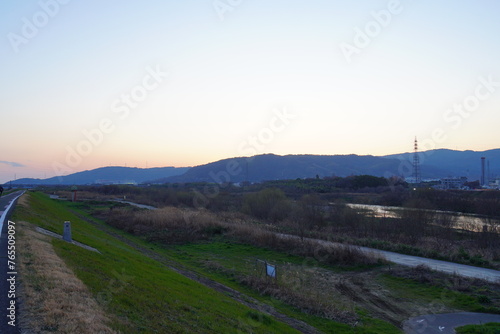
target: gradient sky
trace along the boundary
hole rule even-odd
[[[483,150],[499,147],[500,137],[500,2],[493,0],[461,1],[402,0],[398,1],[360,0],[356,1],[314,0],[147,0],[143,1],[53,0],[30,1],[3,0],[0,5],[0,107],[2,127],[0,145],[0,182],[23,177],[42,178],[110,165],[144,167],[167,166],[192,166],[230,157],[265,153],[288,154],[360,154],[383,155],[410,151],[416,135],[424,148],[439,148]]]

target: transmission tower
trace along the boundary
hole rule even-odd
[[[416,137],[415,136],[414,146],[413,165],[413,178],[415,183],[421,183],[420,165],[418,153],[418,142]]]

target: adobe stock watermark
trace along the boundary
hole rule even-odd
[[[135,276],[131,276],[126,274],[124,268],[122,268],[120,273],[115,270],[111,271],[114,277],[108,283],[105,289],[99,292],[97,296],[97,300],[101,305],[105,305],[111,302],[114,295],[121,293],[129,283],[135,279]]]
[[[52,19],[60,12],[62,6],[67,4],[72,0],[40,0],[38,3],[40,10],[36,11],[31,17],[21,17],[22,24],[20,29],[20,33],[8,32],[7,37],[11,46],[15,53],[19,53],[21,45],[25,45],[39,34],[40,30],[47,26]]]
[[[481,103],[490,98],[500,86],[500,81],[494,81],[493,77],[491,74],[486,78],[482,76],[478,78],[479,84],[475,87],[474,92],[463,99],[461,103],[454,104],[452,108],[447,109],[442,117],[446,123],[453,123],[450,128],[457,129],[461,125],[463,120],[469,118],[473,112],[474,112],[480,107]]]
[[[111,273],[114,276],[107,283],[106,287],[97,294],[96,300],[101,308],[105,309],[113,300],[114,296],[120,294],[136,277],[126,274],[125,268],[121,268],[121,273],[113,269]],[[92,321],[97,317],[97,313],[93,312],[92,315]]]
[[[274,109],[273,112],[274,116],[269,120],[267,127],[264,127],[256,133],[247,137],[248,138],[239,144],[238,149],[238,154],[241,156],[252,156],[259,153],[263,153],[266,146],[272,142],[277,134],[283,131],[298,115],[291,113],[285,106],[281,109]]]
[[[464,120],[469,118],[475,112],[477,112],[481,105],[495,94],[500,88],[500,81],[496,81],[491,74],[486,77],[481,76],[477,79],[478,83],[475,87],[472,93],[468,95],[460,101],[444,111],[442,117],[446,125],[442,127],[437,127],[432,130],[430,137],[419,142],[420,153],[419,155],[421,165],[429,155],[432,154],[432,150],[436,149],[439,145],[447,141],[449,132],[460,128]],[[413,167],[411,161],[401,158],[401,162],[397,172],[401,175],[406,175],[411,174]]]
[[[291,124],[293,120],[297,118],[297,115],[289,111],[285,106],[280,109],[277,108],[272,111],[273,115],[270,119],[267,126],[258,131],[254,134],[249,136],[238,145],[237,151],[239,156],[249,156],[244,160],[247,162],[251,161],[253,155],[264,152],[265,147],[271,143],[275,138],[277,134],[283,131]],[[244,167],[237,159],[231,159],[226,164],[224,169],[217,172],[210,171],[209,176],[214,184],[204,186],[203,193],[193,188],[195,194],[193,206],[197,208],[202,208],[207,206],[210,200],[218,196],[222,187],[223,189],[229,184],[239,175],[244,172]]]
[[[352,43],[343,42],[339,44],[340,49],[348,64],[352,63],[352,57],[361,53],[361,51],[369,46],[375,38],[381,34],[384,28],[387,28],[392,21],[394,16],[396,16],[402,13],[404,8],[399,0],[390,0],[387,5],[388,8],[377,11],[372,11],[370,14],[373,19],[369,21],[361,28],[357,26],[353,27],[354,33]]]
[[[240,334],[247,333],[252,333],[258,328],[268,321],[265,315],[264,315],[260,312],[252,312],[254,313],[250,313],[251,317],[244,318],[240,316],[238,317],[237,322],[238,320],[238,325],[236,333]]]
[[[75,168],[79,166],[85,157],[89,156],[93,151],[97,147],[103,143],[105,136],[111,134],[116,128],[117,120],[112,117],[103,117],[92,129],[83,129],[81,132],[83,138],[73,146],[67,145],[65,148],[66,154],[63,162],[55,161],[52,164],[53,171],[61,180],[61,176],[67,173],[73,172]],[[143,77],[141,83],[135,86],[128,93],[123,93],[112,103],[111,108],[112,113],[120,120],[128,118],[133,110],[137,109],[144,100],[165,81],[168,73],[163,71],[158,64],[154,69],[150,65],[145,69],[146,73]]]
[[[239,6],[243,3],[243,0],[213,0],[212,5],[220,20],[224,22],[226,14],[232,12]]]

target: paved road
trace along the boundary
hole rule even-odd
[[[410,319],[403,324],[404,331],[408,334],[452,334],[456,333],[454,328],[470,324],[482,324],[490,322],[500,322],[500,315],[465,312],[460,313],[440,314],[419,316]]]
[[[372,252],[384,256],[388,261],[406,266],[415,267],[419,265],[426,265],[434,270],[451,274],[457,274],[464,277],[477,278],[492,282],[500,282],[500,271],[484,268],[466,265],[420,257],[408,255],[363,247],[358,247],[365,252]]]
[[[118,199],[116,200],[114,200],[114,201],[127,204],[140,208],[144,209],[153,210],[157,209],[157,208],[152,206],[141,204],[136,203],[124,200]]]
[[[408,255],[365,247],[354,246],[365,252],[374,254],[383,257],[389,261],[398,264],[406,266],[415,267],[419,265],[426,265],[434,270],[451,274],[455,274],[466,277],[483,279],[490,282],[500,283],[500,271],[484,268],[471,266],[449,262],[431,259]],[[323,244],[340,245],[349,246],[349,245],[317,239],[304,238],[307,239],[317,241]],[[300,238],[297,236],[286,234],[278,234],[278,236],[285,238]]]
[[[20,191],[0,197],[0,229],[1,233],[0,238],[0,333],[4,334],[19,333],[18,326],[19,312],[18,308],[17,291],[18,284],[17,283],[17,259],[11,255],[12,262],[8,262],[8,246],[12,247],[16,245],[11,241],[10,246],[8,242],[9,226],[16,226],[9,223],[9,217],[16,200],[23,192]],[[11,326],[8,322],[12,321],[17,326]],[[10,318],[7,316],[12,313],[15,317]],[[14,232],[9,233],[15,237]],[[8,267],[14,264],[14,267]],[[10,303],[14,303],[12,307]],[[8,310],[9,307],[13,310]]]

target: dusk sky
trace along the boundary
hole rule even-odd
[[[231,157],[268,153],[283,154],[337,154],[384,155],[411,151],[414,137],[418,136],[422,149],[445,148],[463,150],[485,150],[500,147],[500,2],[493,0],[459,1],[403,0],[399,1],[271,0],[147,0],[143,1],[51,0],[3,0],[0,5],[0,84],[1,98],[0,183],[16,178],[43,178],[106,166],[152,167],[169,166],[193,166]]]

